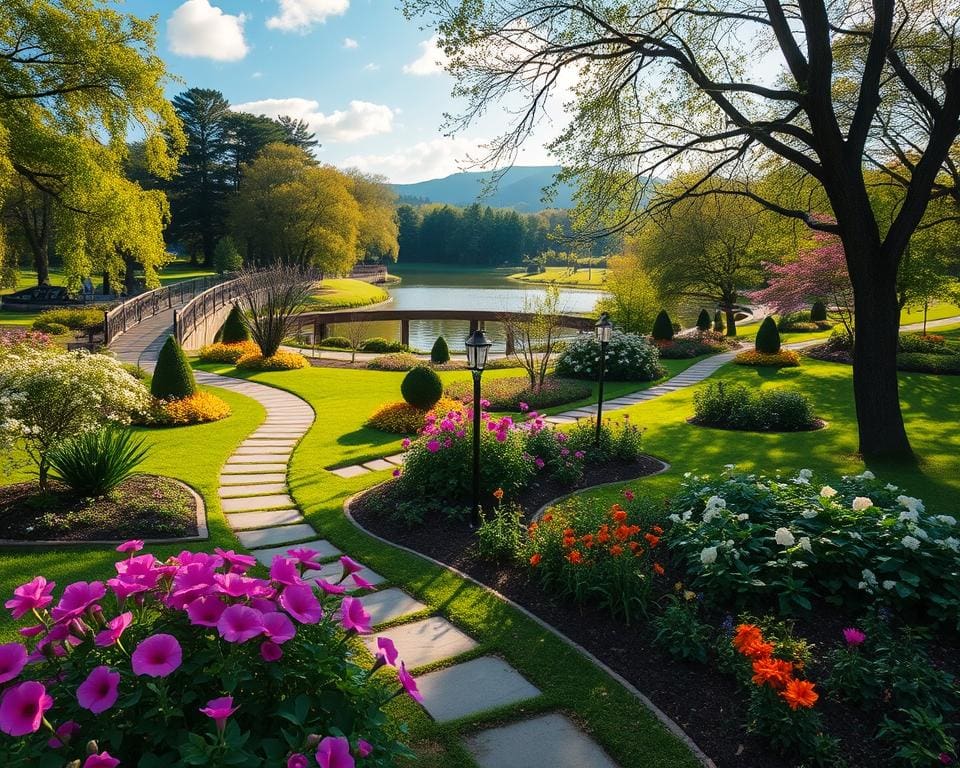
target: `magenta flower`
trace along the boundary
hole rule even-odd
[[[344,577],[348,575],[356,573],[362,570],[363,566],[358,563],[348,556],[344,555],[340,559],[344,574]]]
[[[303,584],[287,586],[283,591],[279,601],[281,606],[294,618],[304,624],[316,624],[323,616],[322,606],[310,586]]]
[[[56,582],[48,582],[43,576],[38,576],[29,582],[19,586],[15,589],[13,598],[5,602],[5,607],[9,609],[14,619],[18,619],[32,610],[44,608],[52,602],[52,594]]]
[[[73,736],[78,733],[81,729],[79,724],[72,720],[68,720],[55,729],[55,735],[48,740],[47,746],[52,749],[58,749],[69,744]]]
[[[144,540],[133,539],[135,540],[129,540],[122,543],[116,547],[116,551],[122,553],[134,553],[140,551],[144,548]]]
[[[275,556],[270,567],[270,578],[273,582],[288,585],[301,583],[299,565],[296,560],[287,558],[280,556]]]
[[[179,668],[182,662],[182,649],[176,638],[168,634],[159,633],[149,637],[139,643],[131,658],[133,673],[139,676],[166,677]]]
[[[197,562],[191,562],[180,567],[174,576],[172,592],[168,601],[171,606],[176,609],[182,609],[189,603],[198,597],[215,593],[214,576],[217,567],[215,563]]]
[[[236,604],[226,608],[217,623],[217,629],[219,633],[227,642],[236,643],[242,643],[262,634],[264,629],[263,614],[259,611],[246,605]]]
[[[218,596],[208,595],[196,598],[186,606],[186,612],[192,624],[196,626],[216,627],[222,615],[226,608],[226,606]]]
[[[358,574],[355,573],[350,575],[350,577],[358,589],[363,589],[372,590],[374,586],[373,584],[362,577]]]
[[[123,577],[108,579],[107,584],[121,603],[131,596],[131,595],[149,591],[150,587],[143,583],[133,581],[129,581]]]
[[[842,630],[843,636],[848,645],[854,647],[858,646],[864,643],[866,639],[866,634],[857,628],[850,627]]]
[[[89,582],[79,581],[67,586],[58,604],[51,609],[51,617],[58,622],[66,621],[82,614],[86,609],[105,596],[106,590],[104,583],[99,581]]]
[[[537,457],[534,462],[536,467],[539,469],[543,469],[545,465],[545,461],[541,458]]]
[[[405,450],[409,448],[411,444],[411,440],[408,438],[404,438],[404,439],[401,443],[401,447]]]
[[[287,759],[286,768],[309,768],[309,762],[307,757],[300,753],[294,753]]]
[[[524,402],[520,402],[518,405],[520,411],[525,413],[529,410],[529,406],[528,404]]]
[[[350,752],[349,741],[343,737],[328,737],[321,739],[316,752],[316,760],[320,768],[355,768],[355,761]]]
[[[82,768],[116,768],[121,761],[111,756],[107,751],[97,754],[92,754],[88,756],[83,764]]]
[[[423,698],[414,679],[407,671],[402,661],[398,673],[398,678],[405,692],[409,695],[416,701],[422,704]]]
[[[118,642],[123,633],[130,625],[133,619],[133,614],[130,612],[125,612],[107,622],[106,628],[97,634],[95,638],[95,644],[100,647],[106,647],[114,644]]]
[[[47,694],[44,685],[35,681],[26,681],[7,690],[0,701],[0,731],[10,736],[16,737],[34,733],[40,728],[45,712],[53,706],[53,699]]]
[[[636,495],[631,490],[627,489],[624,492],[624,496],[627,501],[630,502],[634,501]]]
[[[401,473],[401,469],[397,468],[392,471],[392,476],[395,477],[400,477]]]
[[[0,684],[8,682],[16,678],[20,674],[27,662],[28,656],[26,648],[21,643],[11,643],[0,645]]]
[[[205,707],[200,708],[200,712],[206,715],[215,721],[218,732],[222,732],[225,726],[227,718],[236,712],[239,706],[234,706],[233,698],[229,696],[225,696],[208,701]]]
[[[324,579],[316,579],[315,582],[326,594],[342,594],[346,591],[346,587],[338,584],[335,584]]]
[[[227,550],[217,547],[215,551],[224,561],[230,564],[230,570],[234,572],[244,573],[250,568],[256,565],[257,562],[255,556],[237,553],[232,550]]]
[[[319,570],[324,566],[318,561],[319,553],[315,550],[308,548],[294,548],[287,551],[287,556],[295,560],[307,570]]]
[[[939,762],[943,765],[950,765],[953,763],[953,759],[948,753],[942,752],[938,755]]]
[[[373,751],[373,747],[370,743],[363,739],[358,739],[357,749],[358,753],[361,758],[364,758],[370,755]]]
[[[38,624],[31,626],[22,628],[17,631],[23,637],[31,638],[41,634],[47,629],[43,624]]]
[[[98,666],[92,670],[86,679],[77,689],[77,698],[79,705],[95,714],[99,714],[109,709],[116,703],[119,693],[119,686],[121,679],[121,675],[106,666]]]
[[[378,650],[376,654],[377,663],[384,665],[395,666],[398,656],[398,652],[393,641],[389,638],[385,637],[377,637],[377,646]]]
[[[280,612],[274,612],[262,615],[263,634],[275,643],[279,645],[284,643],[293,638],[296,634],[296,630],[293,624],[285,614]]]
[[[278,661],[283,655],[282,648],[276,643],[267,639],[260,645],[260,654],[264,661],[272,663]]]
[[[231,572],[224,574],[215,574],[214,579],[217,591],[230,597],[239,598],[269,597],[273,595],[273,589],[268,582],[260,579],[247,577],[238,573]]]
[[[440,445],[439,441],[435,439],[431,439],[427,444],[428,451],[432,453],[437,453],[440,449]]]
[[[351,597],[344,597],[341,603],[340,610],[340,622],[344,629],[348,631],[354,631],[360,634],[366,634],[371,632],[370,617],[364,609],[362,604],[359,599]]]

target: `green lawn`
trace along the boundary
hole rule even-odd
[[[544,272],[537,274],[528,274],[524,272],[520,272],[510,275],[510,278],[529,283],[540,284],[553,284],[573,287],[602,289],[606,278],[606,268],[578,268],[576,272],[566,267],[547,267]]]
[[[321,290],[311,298],[309,310],[314,311],[357,308],[380,303],[389,299],[389,293],[380,286],[359,280],[344,278],[322,280]]]

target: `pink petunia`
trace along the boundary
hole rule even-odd
[[[632,502],[635,498],[635,493],[628,489],[624,491],[624,496],[627,502]]]
[[[192,624],[196,626],[216,627],[226,607],[225,603],[218,597],[213,595],[209,595],[196,598],[186,606],[186,612]]]
[[[440,442],[435,439],[431,439],[427,444],[427,448],[429,452],[434,453],[438,452],[440,449]]]
[[[270,569],[270,579],[275,582],[286,585],[298,584],[303,583],[300,574],[299,565],[297,560],[280,556],[275,556],[272,561]]]
[[[368,757],[373,751],[373,747],[370,743],[363,739],[359,739],[357,746],[357,751],[360,757],[363,758]]]
[[[333,737],[329,736],[322,739],[317,747],[316,760],[320,768],[355,768],[355,760],[351,754],[349,741],[343,737]]]
[[[287,759],[286,768],[309,768],[309,762],[307,757],[301,753],[294,753]]]
[[[88,756],[83,764],[82,768],[116,768],[121,761],[111,756],[107,751],[97,754],[92,754]]]
[[[351,597],[344,597],[341,603],[340,610],[340,622],[344,629],[348,631],[354,631],[360,634],[366,634],[371,632],[371,617],[367,613],[359,599]]]
[[[133,673],[139,676],[166,677],[179,668],[182,662],[182,649],[176,638],[168,634],[159,633],[151,636],[140,642],[131,658]]]
[[[27,662],[28,658],[28,653],[26,648],[19,643],[0,644],[0,684],[8,682],[16,678],[20,674]]]
[[[316,579],[315,582],[320,589],[326,593],[337,595],[345,593],[346,589],[344,586],[330,582],[324,579]]]
[[[29,582],[15,588],[12,598],[5,602],[5,607],[9,609],[13,618],[18,619],[30,611],[42,609],[52,602],[52,594],[56,582],[48,582],[43,576],[37,576]]]
[[[362,577],[358,574],[355,573],[350,575],[351,580],[353,581],[357,588],[362,589],[372,590],[374,588],[373,584]]]
[[[215,574],[214,581],[217,591],[230,597],[239,598],[271,597],[274,591],[271,585],[266,581],[231,572],[224,574]]]
[[[376,658],[378,663],[391,666],[395,666],[398,658],[398,652],[393,641],[389,638],[385,637],[377,637],[377,649]]]
[[[50,749],[59,749],[69,744],[72,739],[81,729],[79,724],[72,720],[68,720],[56,728],[53,736],[48,740],[47,745]]]
[[[144,548],[144,540],[134,539],[133,540],[129,540],[122,543],[116,547],[116,551],[120,553],[134,553],[140,551]]]
[[[168,602],[173,609],[181,610],[196,598],[214,593],[216,589],[214,578],[216,574],[216,564],[205,562],[192,562],[179,568],[173,578],[172,590]]]
[[[125,612],[107,622],[106,628],[97,634],[95,638],[95,644],[100,647],[106,647],[117,643],[125,630],[129,627],[133,619],[133,614],[130,612]]]
[[[66,587],[60,601],[51,610],[51,617],[57,622],[66,621],[80,615],[92,605],[105,596],[106,590],[104,583],[99,581],[89,582],[80,581],[71,584]]]
[[[344,577],[348,575],[356,573],[362,570],[363,566],[358,563],[348,556],[345,555],[340,558],[340,563],[343,569]]]
[[[321,604],[310,586],[304,584],[286,586],[281,595],[279,601],[281,606],[289,614],[303,624],[316,624],[322,618],[323,612]]]
[[[405,692],[409,695],[416,701],[422,704],[423,698],[414,679],[407,671],[402,661],[398,673],[398,678]]]
[[[295,560],[307,570],[318,570],[323,567],[319,560],[320,553],[310,548],[294,548],[287,550],[287,556]]]
[[[262,615],[263,634],[275,643],[280,645],[295,637],[296,633],[295,627],[286,614],[279,612]]]
[[[233,550],[227,550],[217,547],[215,551],[223,560],[229,564],[231,572],[243,573],[255,566],[257,562],[254,556],[234,552]]]
[[[42,624],[38,624],[32,626],[20,628],[18,632],[21,636],[29,638],[38,636],[44,632],[47,628]]]
[[[111,708],[116,702],[119,695],[120,674],[106,666],[99,666],[94,668],[85,680],[77,687],[77,698],[79,705],[95,714],[99,714]]]
[[[17,737],[34,733],[40,728],[45,712],[53,706],[53,699],[47,694],[44,685],[35,681],[27,681],[6,690],[0,702],[0,731],[10,736]]]
[[[260,656],[266,661],[270,663],[278,661],[283,655],[283,651],[280,645],[270,640],[265,640],[260,647]]]
[[[213,699],[207,702],[206,706],[199,709],[201,713],[206,715],[215,721],[218,732],[223,732],[226,722],[226,720],[238,710],[239,705],[234,706],[233,698],[228,696]]]
[[[228,643],[242,643],[262,634],[264,629],[263,620],[263,613],[246,605],[236,604],[226,608],[217,623],[217,629],[219,633]]]
[[[136,581],[130,581],[123,577],[108,579],[107,584],[111,589],[120,603],[126,600],[130,596],[148,591],[152,588],[144,583]]]

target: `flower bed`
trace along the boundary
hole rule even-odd
[[[777,353],[762,353],[755,350],[744,351],[735,356],[733,362],[740,365],[763,367],[795,367],[800,365],[800,355],[795,351],[787,349],[782,349]]]
[[[726,351],[735,347],[736,343],[721,333],[714,331],[702,331],[690,336],[676,337],[671,340],[651,341],[657,348],[662,359],[688,359],[702,355],[713,354]]]
[[[483,394],[491,410],[522,412],[531,409],[536,410],[568,403],[589,397],[592,393],[592,385],[580,381],[549,376],[544,379],[543,386],[538,389],[531,388],[529,378],[523,376],[491,379],[483,382]],[[459,381],[449,384],[445,389],[448,397],[464,403],[472,403],[473,395],[472,381]]]
[[[642,336],[615,331],[608,346],[606,358],[605,375],[609,380],[638,381],[648,381],[656,379],[664,375],[664,370],[660,364],[659,351]],[[599,375],[600,345],[592,335],[584,335],[570,342],[557,360],[556,374],[560,376],[595,380]]]
[[[408,751],[387,732],[381,706],[405,691],[418,698],[415,684],[399,662],[400,690],[360,666],[349,638],[370,631],[370,619],[357,599],[341,596],[347,585],[309,579],[309,572],[321,568],[312,549],[295,549],[273,560],[268,580],[245,575],[257,563],[253,557],[219,549],[213,554],[186,552],[162,562],[148,554],[138,555],[143,542],[129,541],[117,549],[129,556],[116,564],[117,576],[107,582],[70,583],[54,601],[55,584],[39,576],[18,588],[6,605],[15,619],[28,618],[27,645],[12,643],[0,646],[0,668],[6,691],[0,706],[0,758],[4,765],[83,765],[104,768],[120,764],[156,767],[173,765],[306,766],[311,759],[321,766],[391,766]],[[396,649],[389,640],[381,639],[374,669],[398,664]],[[357,586],[364,587],[357,564],[344,557],[344,574]]]
[[[200,349],[198,355],[200,361],[236,364],[243,356],[259,354],[259,347],[252,340],[234,343],[217,343],[205,346]]]
[[[278,351],[274,355],[265,358],[258,352],[252,352],[244,355],[237,360],[236,367],[242,370],[269,371],[281,371],[301,369],[309,366],[308,359],[296,352]]]
[[[414,435],[424,428],[427,416],[432,413],[436,418],[445,416],[455,411],[461,411],[463,407],[460,402],[449,398],[442,398],[432,409],[424,410],[416,407],[404,401],[400,401],[386,404],[373,413],[367,422],[368,426],[388,432],[405,435]]]
[[[144,422],[149,425],[166,426],[180,426],[218,421],[231,415],[231,408],[223,399],[209,392],[199,391],[182,399],[160,400],[155,400]]]

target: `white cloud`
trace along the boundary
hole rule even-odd
[[[319,110],[319,101],[293,97],[281,99],[268,99],[233,105],[234,110],[255,114],[263,114],[275,118],[282,115],[305,120],[322,144],[354,142],[371,136],[392,132],[395,112],[388,106],[357,100],[350,101],[347,109],[325,114]]]
[[[256,71],[251,74],[251,78],[256,79],[262,78],[263,77],[263,73],[259,71]]]
[[[375,72],[380,70],[380,65],[374,62],[370,62],[363,67],[364,71]]]
[[[245,41],[243,27],[247,17],[243,14],[235,15],[225,14],[222,9],[211,5],[207,0],[187,0],[175,10],[167,22],[167,33],[169,48],[173,53],[188,57],[202,57],[220,61],[236,61],[244,58],[250,49]]]
[[[322,23],[330,16],[342,15],[348,10],[351,0],[279,0],[279,14],[268,18],[266,23],[268,28],[286,31],[309,31],[313,24]]]
[[[340,165],[344,167],[354,167],[366,172],[382,174],[395,183],[407,183],[446,176],[465,169],[469,164],[472,171],[471,158],[483,156],[483,140],[463,137],[438,138],[402,148],[388,154],[355,155],[346,158]]]
[[[359,47],[359,43],[354,39],[349,37],[345,37],[341,46],[345,49],[355,49]]]
[[[402,68],[405,73],[417,76],[427,76],[442,73],[448,61],[446,54],[439,47],[439,35],[434,35],[429,39],[420,43],[421,55],[416,59]]]

